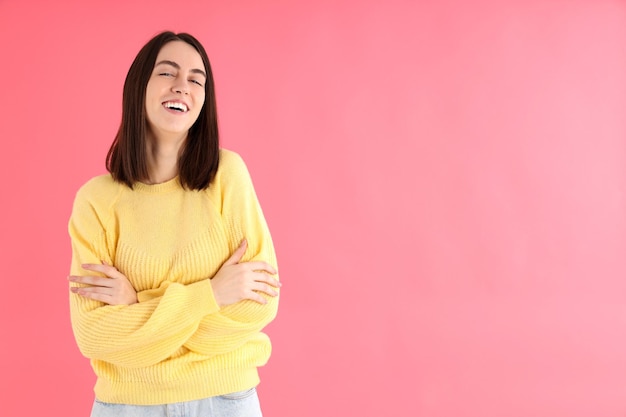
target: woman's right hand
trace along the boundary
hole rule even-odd
[[[244,239],[240,245],[233,254],[222,266],[216,274],[211,280],[212,287],[215,299],[220,307],[224,307],[247,299],[263,304],[267,304],[267,300],[259,293],[264,293],[275,298],[278,294],[277,290],[282,284],[268,273],[273,275],[277,273],[276,269],[267,263],[260,261],[240,262],[247,248],[247,243]]]

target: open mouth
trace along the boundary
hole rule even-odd
[[[165,102],[164,101],[163,106],[169,109],[177,111],[183,113],[188,111],[188,107],[183,103],[177,102]]]

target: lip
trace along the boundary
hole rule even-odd
[[[164,109],[170,112],[175,112],[175,114],[184,114],[189,112],[190,110],[190,105],[186,101],[179,99],[167,99],[161,102]],[[164,104],[168,102],[175,103],[180,103],[185,105],[187,109],[187,111],[182,113],[168,108]]]

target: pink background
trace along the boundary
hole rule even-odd
[[[274,342],[274,356],[262,373],[261,396],[266,417],[311,416],[624,417],[626,407],[626,2],[616,0],[460,1],[186,1],[0,1],[1,177],[0,414],[8,416],[88,416],[92,400],[93,372],[75,346],[69,323],[66,279],[71,255],[66,226],[75,190],[88,178],[104,172],[104,156],[119,124],[122,82],[135,53],[151,36],[164,29],[191,32],[205,44],[214,67],[223,145],[239,152],[248,163],[276,243],[284,284],[278,319],[268,328]]]

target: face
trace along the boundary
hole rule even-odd
[[[173,41],[164,45],[158,54],[154,68],[147,85],[146,94],[146,111],[150,132],[155,139],[169,137],[185,138],[190,127],[196,122],[205,101],[205,92],[206,72],[201,56],[192,46],[182,41]]]

